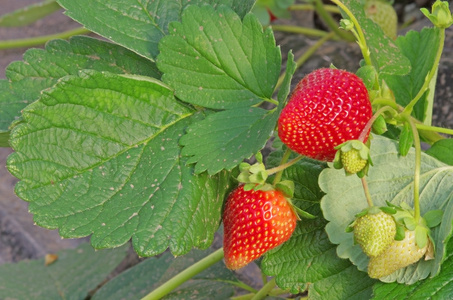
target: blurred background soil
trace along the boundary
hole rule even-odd
[[[65,248],[71,248],[88,239],[61,239],[57,231],[45,229],[34,225],[32,216],[28,211],[28,204],[15,196],[14,189],[16,179],[9,174],[5,167],[7,157],[12,151],[7,148],[0,148],[0,265],[9,262],[16,262],[23,259],[41,258],[48,253],[52,253]],[[453,86],[453,30],[448,28],[445,49],[439,69],[433,120],[433,125],[453,128],[452,90]],[[293,79],[293,85],[306,74],[319,67],[328,67],[331,63],[340,68],[354,72],[358,67],[358,62],[361,56],[358,46],[354,43],[338,42],[331,41],[327,43],[298,71]],[[58,33],[81,26],[59,11],[29,26],[13,28],[0,28],[0,40],[18,39]],[[296,58],[316,42],[317,40],[300,35],[275,32],[277,43],[282,45],[283,63],[285,63],[286,55],[291,48]],[[413,28],[418,30],[431,24],[422,17],[416,4],[411,1],[405,1],[409,3],[398,4],[406,9],[406,16],[415,17],[415,22],[407,28],[401,31],[400,34]],[[5,70],[10,62],[17,60],[21,60],[26,48],[18,48],[16,49],[0,50],[0,79],[6,78]],[[31,4],[40,2],[40,0],[0,0],[0,15],[7,13]],[[311,27],[315,26],[314,15],[310,12],[297,12],[290,23]],[[132,252],[126,265],[134,263],[137,259]],[[428,1],[417,1],[419,5],[423,4]],[[256,272],[256,268],[245,272]],[[278,22],[287,23],[288,21],[283,20]]]

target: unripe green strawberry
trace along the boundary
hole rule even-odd
[[[354,149],[353,149],[345,153],[343,151],[341,154],[341,160],[344,166],[345,170],[349,173],[354,174],[360,171],[366,166],[367,160],[360,157],[360,154],[358,150]]]
[[[366,255],[371,257],[380,255],[394,240],[396,232],[396,224],[394,218],[390,215],[380,210],[376,213],[372,213],[371,211],[357,219],[353,224],[354,240],[359,244]]]
[[[408,266],[419,261],[425,254],[429,246],[429,241],[423,248],[419,248],[417,244],[416,245],[415,231],[406,230],[404,239],[400,241],[395,240],[378,256],[369,258],[368,273],[371,278],[381,278],[389,275],[400,269]]]
[[[364,9],[367,16],[377,24],[381,27],[385,35],[386,35],[392,39],[396,39],[397,35],[397,25],[398,21],[397,16],[395,10],[391,4],[387,2],[376,0],[371,0],[366,2]]]
[[[334,167],[337,169],[345,168],[344,169],[347,175],[356,174],[356,172],[359,177],[363,177],[367,173],[369,166],[368,164],[372,164],[371,159],[369,152],[369,148],[364,144],[358,140],[350,140],[334,148],[338,150],[335,156],[334,163]]]
[[[333,161],[336,151],[335,147],[349,140],[357,139],[372,115],[372,110],[368,92],[362,80],[354,74],[346,71],[337,69],[322,68],[312,72],[303,78],[295,88],[286,107],[281,112],[278,123],[278,133],[280,138],[291,150],[314,159],[325,161]],[[364,140],[368,137],[369,130]]]

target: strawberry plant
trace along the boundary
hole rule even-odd
[[[119,260],[128,241],[139,256],[151,257],[100,286],[89,296],[93,299],[213,299],[253,299],[297,297],[311,299],[447,299],[452,293],[453,251],[452,235],[453,205],[452,129],[431,125],[437,69],[443,52],[446,30],[453,22],[447,1],[436,1],[431,10],[421,10],[433,25],[392,39],[366,12],[366,4],[350,0],[333,0],[330,6],[318,1],[303,4],[303,9],[315,10],[332,31],[328,32],[304,29],[300,32],[319,36],[319,40],[297,59],[290,50],[285,61],[273,33],[289,27],[263,26],[255,11],[268,5],[288,12],[302,7],[289,1],[259,1],[260,5],[251,0],[145,1],[58,0],[68,16],[109,41],[82,36],[48,42],[44,50],[28,49],[22,61],[12,63],[6,70],[8,79],[0,81],[1,143],[14,149],[7,162],[7,168],[18,180],[14,192],[27,203],[37,225],[58,231],[62,238],[90,237],[92,249],[112,249],[111,261]],[[293,78],[298,68],[329,39],[355,40],[363,57],[352,71],[332,67],[313,70],[297,83]],[[236,270],[247,266],[258,267],[264,280],[258,288],[244,283]],[[23,288],[0,285],[0,298],[27,298]],[[19,264],[16,272],[0,268],[0,277],[10,284],[4,272],[20,273],[27,265]],[[57,261],[48,266],[59,270],[64,261]],[[341,13],[342,20],[337,24],[331,13]],[[223,236],[223,245],[216,245],[215,236]],[[62,257],[84,261],[66,252]],[[105,267],[100,274],[89,278],[98,278],[112,268]],[[83,282],[82,287],[93,290],[93,285]]]

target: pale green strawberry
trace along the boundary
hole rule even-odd
[[[366,255],[372,257],[380,255],[394,240],[396,232],[396,224],[394,218],[389,214],[377,209],[378,212],[373,213],[371,210],[366,214],[357,218],[355,222],[352,224],[355,242],[359,244]]]
[[[341,154],[341,160],[344,167],[345,171],[351,174],[354,174],[360,171],[365,167],[367,163],[366,159],[361,158],[359,150],[355,149],[353,149],[345,153],[343,151]]]
[[[397,34],[397,25],[398,21],[397,16],[395,10],[391,4],[385,1],[371,0],[366,2],[364,7],[366,15],[377,24],[381,27],[384,33],[389,37],[396,40]]]
[[[419,261],[426,253],[431,243],[430,239],[422,249],[416,244],[415,231],[406,230],[404,239],[400,241],[395,240],[378,256],[369,258],[368,273],[371,278],[381,278],[389,275],[400,269],[408,266]]]
[[[338,169],[344,168],[347,175],[356,174],[360,177],[366,175],[370,164],[372,164],[369,152],[369,148],[362,142],[358,140],[350,140],[335,147],[338,151],[336,153],[334,160],[334,167]]]

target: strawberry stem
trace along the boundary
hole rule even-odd
[[[365,138],[367,135],[374,122],[378,117],[384,113],[384,112],[389,111],[396,114],[398,113],[392,107],[388,106],[385,106],[376,111],[376,112],[369,120],[363,129],[360,135],[359,136],[358,140],[364,143]]]
[[[414,183],[414,217],[417,225],[421,216],[420,211],[420,203],[419,199],[420,193],[420,181],[421,159],[421,143],[418,131],[414,122],[409,114],[402,113],[402,117],[408,122],[411,127],[412,133],[414,139],[415,155]]]
[[[276,284],[275,279],[276,278],[273,278],[265,284],[251,299],[252,300],[258,300],[266,298],[267,295],[272,291]]]
[[[289,7],[288,10],[292,11],[305,10],[315,10],[315,9],[314,5],[310,4],[294,4]],[[340,14],[340,11],[338,7],[333,5],[326,5],[325,3],[324,7],[325,11],[336,14]]]
[[[173,290],[185,282],[206,269],[223,259],[224,255],[224,251],[222,247],[189,267],[176,275],[147,295],[141,299],[144,300],[150,300],[159,299],[167,295]]]
[[[358,21],[350,10],[342,3],[338,0],[332,0],[335,4],[339,6],[348,16],[354,25],[357,30],[357,31],[352,30],[352,33],[356,36],[358,44],[361,50],[366,64],[372,66],[372,62],[370,57],[370,53],[366,43],[366,39],[365,38],[361,27]]]
[[[305,156],[301,155],[288,162],[287,161],[292,152],[291,150],[287,149],[283,157],[279,166],[272,168],[267,170],[267,175],[271,175],[276,173],[276,175],[273,182],[273,186],[280,182],[283,174],[283,171],[287,168],[293,165]]]
[[[354,37],[348,32],[341,30],[338,26],[338,24],[327,11],[322,1],[320,0],[315,0],[314,2],[314,6],[316,11],[321,18],[332,31],[337,35],[343,39],[350,42],[354,41]]]
[[[373,207],[374,205],[372,199],[371,194],[369,190],[368,184],[365,176],[361,178],[361,180],[362,184],[366,199],[369,207]]]
[[[430,131],[447,134],[452,135],[453,135],[453,129],[450,129],[441,127],[431,126],[423,124],[418,124],[416,123],[415,125],[417,129],[426,131]]]

